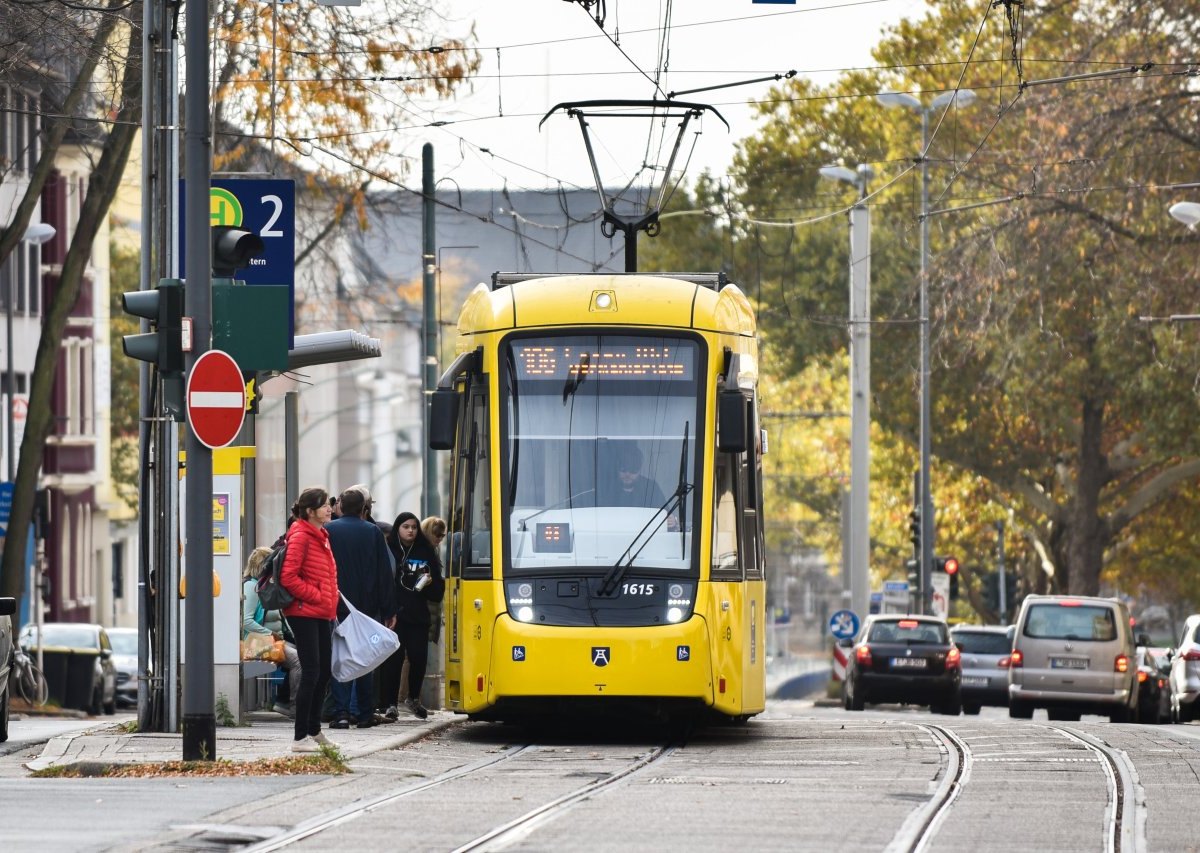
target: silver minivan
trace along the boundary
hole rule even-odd
[[[1009,671],[1009,713],[1012,718],[1030,719],[1035,708],[1046,708],[1050,719],[1077,721],[1082,713],[1107,715],[1112,722],[1130,722],[1136,718],[1138,692],[1136,679],[1135,642],[1126,605],[1118,600],[1098,597],[1030,595],[1023,601],[1017,620]]]

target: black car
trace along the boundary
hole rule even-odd
[[[10,674],[14,660],[13,645],[13,634],[11,617],[16,613],[16,599],[9,597],[0,597],[0,743],[7,741],[9,736],[8,729],[11,695]]]
[[[1139,646],[1136,652],[1138,689],[1139,693],[1137,710],[1139,723],[1150,724],[1158,724],[1170,722],[1171,712],[1171,698],[1169,684],[1169,678],[1171,666],[1171,653],[1169,649]]]
[[[843,705],[848,710],[861,711],[865,704],[888,702],[930,706],[931,711],[954,715],[961,713],[961,652],[951,641],[946,622],[938,618],[922,616],[878,615],[869,617],[852,646],[843,687]]]

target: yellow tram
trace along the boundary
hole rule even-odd
[[[742,291],[719,274],[597,274],[537,275],[496,273],[490,287],[482,283],[469,295],[458,321],[457,358],[441,378],[431,406],[430,446],[451,451],[451,501],[444,644],[447,707],[476,719],[509,719],[585,707],[602,713],[632,704],[669,720],[708,709],[727,718],[744,719],[763,710],[765,701],[765,585],[762,526],[761,460],[764,444],[756,409],[757,351],[753,311]]]

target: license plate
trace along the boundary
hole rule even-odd
[[[1088,661],[1085,659],[1057,657],[1050,657],[1050,664],[1051,668],[1084,669],[1088,669]]]
[[[988,679],[983,677],[962,677],[961,682],[962,686],[969,687],[986,687],[988,683]]]
[[[916,669],[922,669],[927,668],[928,664],[927,660],[923,658],[891,658],[891,664],[892,668]]]

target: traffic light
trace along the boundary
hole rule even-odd
[[[263,254],[265,250],[265,244],[260,236],[251,232],[228,226],[215,226],[211,228],[212,240],[212,270],[214,277],[223,277],[232,278],[237,270],[250,266],[253,259]]]
[[[182,338],[184,299],[184,287],[182,281],[175,279],[162,279],[156,289],[127,292],[122,295],[122,306],[127,313],[149,320],[156,330],[152,332],[123,336],[123,352],[128,357],[155,364],[162,374],[183,374],[184,360]]]
[[[922,529],[920,508],[914,508],[910,513],[910,539],[914,548],[914,554],[918,562],[921,558],[921,537]]]
[[[915,559],[911,559],[906,562],[907,576],[910,590],[914,591],[918,590],[920,586],[919,567],[919,561]]]
[[[944,572],[949,578],[950,582],[949,593],[950,600],[956,600],[959,595],[959,561],[953,557],[935,557],[934,564],[935,570]]]

